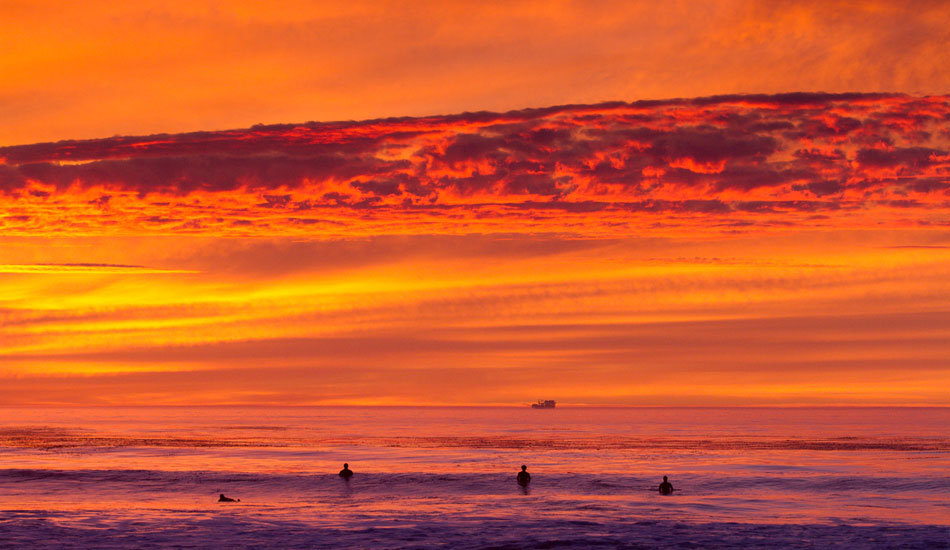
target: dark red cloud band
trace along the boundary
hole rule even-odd
[[[920,225],[948,223],[950,207],[950,98],[871,94],[798,94],[724,97],[557,107],[502,113],[467,113],[453,116],[292,125],[256,126],[251,129],[38,144],[0,148],[0,195],[7,211],[0,222],[8,231],[37,232],[58,222],[51,209],[81,211],[87,218],[83,231],[273,231],[305,227],[364,224],[371,232],[394,231],[427,232],[451,220],[496,225],[492,230],[527,228],[571,230],[593,217],[598,228],[664,223],[682,224],[684,218],[714,216],[722,225],[787,225],[844,216],[853,224],[864,225],[876,218]]]

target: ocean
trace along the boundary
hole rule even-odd
[[[517,407],[272,407],[0,409],[0,548],[497,548],[950,548],[950,408],[570,408],[546,410]],[[672,496],[660,496],[655,489],[665,474],[677,489]],[[526,489],[514,482],[522,463],[534,477]],[[356,474],[348,482],[336,475],[345,461]],[[241,502],[217,503],[219,493]]]

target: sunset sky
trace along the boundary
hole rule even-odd
[[[943,2],[556,2],[404,3],[236,2],[12,2],[0,6],[0,405],[173,404],[521,404],[541,398],[576,405],[950,405],[950,70],[950,4]]]

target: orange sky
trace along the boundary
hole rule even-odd
[[[29,2],[0,7],[0,392],[0,404],[517,404],[544,397],[575,404],[950,404],[950,101],[947,93],[947,5],[837,2],[746,3],[491,4],[423,7],[351,2],[342,11],[317,4],[158,5],[95,2],[74,7]]]
[[[500,111],[559,104],[748,93],[867,91],[942,94],[950,92],[950,4],[941,0],[908,2],[825,0],[778,2],[771,1],[539,2],[534,1],[434,2],[276,2],[194,0],[189,2],[92,0],[77,3],[46,0],[6,0],[0,10],[0,146],[77,138],[247,127],[254,124],[441,114],[475,110]]]

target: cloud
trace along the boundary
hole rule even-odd
[[[5,379],[0,399],[8,403],[125,403],[139,401],[204,403],[253,402],[255,393],[269,403],[300,404],[363,399],[423,403],[522,402],[539,393],[574,403],[664,404],[653,400],[659,391],[663,400],[707,405],[720,399],[735,403],[829,402],[829,396],[801,391],[800,387],[850,388],[831,402],[901,402],[913,389],[917,403],[948,404],[941,383],[947,379],[946,358],[946,310],[927,313],[756,318],[650,323],[571,323],[437,328],[426,333],[393,331],[344,337],[278,338],[172,346],[134,345],[107,351],[4,355],[3,361],[15,365],[133,365],[137,371],[28,374]],[[880,386],[900,376],[911,376],[923,386],[907,386],[900,396]],[[763,391],[728,401],[730,392],[759,385],[788,391]]]
[[[433,233],[566,231],[607,236],[660,223],[685,228],[702,226],[707,216],[719,217],[718,226],[749,227],[803,226],[802,212],[834,212],[824,224],[854,227],[907,222],[943,223],[950,212],[950,148],[943,137],[950,119],[950,98],[899,95],[796,93],[563,106],[498,113],[481,112],[435,117],[263,126],[240,130],[37,144],[0,148],[0,201],[10,206],[0,225],[11,234],[69,231],[83,234],[206,233],[220,235]]]
[[[310,403],[370,399],[391,404],[454,400],[459,403],[516,403],[544,394],[569,402],[647,404],[658,396],[680,404],[776,402],[946,403],[948,321],[950,268],[943,250],[891,248],[946,245],[947,229],[798,231],[777,235],[708,237],[742,222],[716,212],[729,202],[683,202],[677,203],[629,202],[630,214],[705,215],[707,230],[682,237],[569,238],[563,234],[407,235],[338,239],[179,237],[3,237],[6,263],[106,270],[156,267],[200,271],[194,274],[2,275],[6,289],[0,308],[0,361],[4,403]],[[791,215],[811,216],[813,204],[744,200],[730,205],[754,213],[762,224]],[[561,218],[613,210],[576,213],[527,205],[509,208],[509,215]]]
[[[950,245],[897,245],[893,246],[884,247],[884,248],[897,249],[921,249],[926,250],[933,249],[935,250],[950,249]]]
[[[108,264],[92,263],[63,263],[61,264],[0,264],[0,273],[49,274],[92,274],[96,273],[105,274],[152,274],[199,273],[196,271],[186,270],[153,268],[137,265]]]

